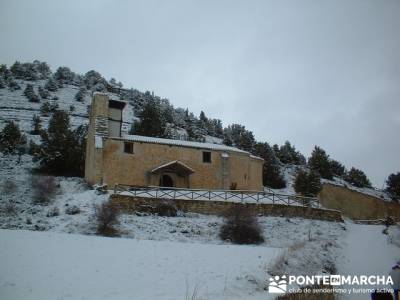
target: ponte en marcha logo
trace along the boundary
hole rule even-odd
[[[292,293],[303,293],[307,292],[314,293],[318,292],[325,293],[369,293],[375,290],[374,288],[366,288],[366,286],[384,285],[389,287],[383,289],[388,292],[393,292],[393,289],[389,288],[394,284],[391,276],[379,275],[311,275],[313,276],[303,275],[298,276],[290,275],[284,275],[282,276],[273,276],[269,278],[268,285],[268,292],[277,294]],[[311,289],[305,288],[288,288],[291,286],[326,286],[331,288],[315,288]]]

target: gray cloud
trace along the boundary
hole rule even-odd
[[[0,1],[0,60],[9,64],[16,60],[29,61],[35,59],[47,61],[54,67],[65,65],[80,73],[94,68],[109,78],[114,77],[123,82],[125,86],[153,90],[158,94],[168,98],[177,106],[187,107],[197,113],[203,110],[211,116],[221,118],[226,125],[233,122],[241,123],[255,132],[257,139],[279,144],[288,139],[308,156],[314,144],[322,146],[335,158],[342,161],[349,167],[354,166],[364,169],[377,186],[381,186],[385,177],[391,172],[400,171],[400,98],[400,36],[400,2],[395,0],[307,1],[93,1],[4,1]]]

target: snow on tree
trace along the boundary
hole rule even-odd
[[[39,79],[48,79],[51,75],[51,70],[47,63],[45,62],[41,62],[37,60],[34,60],[33,63],[34,66],[39,75]]]
[[[17,81],[16,81],[12,78],[10,78],[8,84],[9,90],[12,91],[20,90],[21,88]]]
[[[75,130],[71,130],[69,118],[68,114],[64,111],[57,110],[53,114],[49,122],[49,125],[47,131],[42,130],[41,134],[42,142],[41,146],[41,151],[37,154],[36,159],[39,160],[41,170],[57,175],[76,176],[82,176],[84,168],[84,154],[85,144],[86,126],[80,126]]]
[[[316,171],[312,170],[308,171],[304,170],[299,170],[297,174],[295,179],[294,186],[295,191],[303,196],[309,197],[313,197],[317,195],[320,191],[322,188],[320,177],[318,173]]]
[[[27,141],[25,135],[22,134],[18,126],[12,121],[9,121],[0,133],[0,151],[7,154],[11,153],[12,154],[22,154],[25,152],[26,146]]]
[[[109,84],[113,86],[116,86],[117,84],[116,79],[115,78],[111,78],[109,81]]]
[[[0,64],[0,78],[1,76],[6,83],[9,79],[11,79],[12,75],[12,73],[7,67],[5,64]]]
[[[304,165],[305,163],[305,157],[298,151],[296,149],[289,141],[286,141],[280,148],[278,145],[274,145],[273,148],[280,161],[285,164]]]
[[[140,119],[140,121],[135,121],[130,132],[137,135],[156,137],[162,137],[165,130],[166,124],[162,115],[161,107],[154,99],[150,98],[143,106],[142,110],[139,112],[138,116]]]
[[[213,130],[212,132],[209,132],[209,134],[215,136],[219,138],[223,138],[223,130],[222,121],[218,119],[211,119],[209,121],[212,126]]]
[[[56,80],[52,77],[50,77],[47,81],[44,87],[49,91],[54,92],[58,90],[58,85]]]
[[[389,175],[388,179],[386,181],[386,189],[385,189],[389,194],[391,197],[393,201],[395,201],[399,202],[400,200],[400,172],[396,173],[397,174],[394,173]]]
[[[38,92],[39,96],[43,99],[48,99],[50,96],[50,94],[48,90],[43,88],[44,87],[39,86],[38,88]]]
[[[41,120],[39,116],[38,115],[34,115],[32,121],[32,126],[33,128],[31,132],[32,135],[39,135],[41,131],[42,127],[41,126]]]
[[[58,83],[63,84],[72,84],[75,77],[75,73],[71,71],[68,67],[59,67],[54,74],[54,78]]]
[[[3,77],[4,76],[0,76],[0,89],[2,89],[6,87],[6,83]]]
[[[49,116],[49,114],[51,111],[51,107],[49,102],[45,102],[41,105],[40,109],[41,115],[45,116]]]
[[[198,120],[194,115],[193,113],[189,112],[188,108],[187,110],[186,108],[185,115],[185,128],[187,132],[189,139],[189,140],[202,142],[204,139],[203,133],[204,133],[198,126]]]
[[[345,166],[339,162],[335,160],[331,159],[330,162],[330,168],[334,176],[341,177],[345,174],[346,170]]]
[[[268,143],[259,143],[255,143],[253,155],[254,154],[264,159],[263,170],[263,185],[272,188],[277,189],[286,188],[286,183],[281,173],[279,161],[274,152]]]
[[[83,80],[86,86],[86,88],[91,90],[98,91],[106,91],[108,83],[107,83],[106,79],[103,78],[100,73],[94,70],[90,70],[92,71],[89,71],[84,75]]]
[[[21,63],[17,61],[10,67],[10,70],[12,74],[16,79],[20,79],[34,81],[40,79],[46,79],[50,77],[51,73],[51,71],[47,63],[38,61],[39,60],[36,60],[32,62],[34,63]]]
[[[81,87],[78,92],[77,92],[75,96],[75,100],[79,102],[83,102],[85,97],[86,91],[87,90],[83,87]]]
[[[365,187],[371,187],[371,184],[365,173],[361,170],[353,167],[344,175],[344,180],[354,186],[362,188]]]
[[[240,149],[247,151],[252,152],[254,148],[255,140],[253,133],[245,128],[246,127],[238,124],[233,124],[228,126],[228,127],[224,129],[224,141],[229,142],[227,143],[232,142],[232,145]]]
[[[27,97],[30,102],[34,102],[36,103],[40,102],[40,100],[38,96],[35,92],[32,84],[27,84],[27,85],[23,93]]]
[[[308,164],[311,169],[319,173],[322,178],[332,180],[333,178],[333,173],[331,169],[331,166],[329,157],[323,149],[317,146],[315,146],[308,161]]]

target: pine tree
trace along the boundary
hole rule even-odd
[[[0,64],[0,78],[1,76],[6,83],[8,80],[12,78],[12,74],[10,70],[9,70],[5,64]]]
[[[233,145],[234,146],[240,149],[250,152],[252,152],[254,148],[255,143],[255,139],[253,134],[252,132],[247,130],[244,126],[237,124],[233,124],[228,126],[228,127],[224,129],[224,136],[228,136],[226,140],[231,140]]]
[[[330,162],[329,157],[323,149],[317,146],[315,146],[313,151],[312,152],[311,156],[308,161],[308,164],[311,169],[319,173],[321,177],[325,179],[331,180],[333,179],[333,175]]]
[[[367,187],[371,187],[371,184],[365,173],[363,171],[353,167],[345,174],[344,179],[344,180],[352,185],[360,188]]]
[[[39,86],[38,88],[38,92],[39,96],[43,99],[48,99],[50,96],[50,94],[47,89],[42,88],[44,87]]]
[[[297,174],[295,179],[294,186],[295,191],[303,196],[308,197],[313,197],[317,195],[320,191],[322,187],[319,174],[316,172],[312,170],[308,171],[300,170]]]
[[[75,75],[68,67],[59,67],[54,74],[54,78],[58,83],[63,84],[70,84],[73,82]]]
[[[42,170],[56,175],[77,176],[82,176],[84,168],[84,154],[85,144],[86,126],[81,126],[73,131],[70,129],[69,117],[67,113],[63,111],[55,111],[52,116],[49,122],[48,130],[41,132],[42,143],[40,152],[37,154],[37,158],[40,162],[40,166]]]
[[[47,89],[49,91],[54,92],[58,90],[58,85],[56,80],[52,77],[50,77],[46,83],[45,85],[45,89]]]
[[[37,71],[40,75],[39,76],[40,79],[48,79],[51,75],[51,70],[47,63],[45,62],[41,62],[37,60],[36,60],[32,63],[34,64]]]
[[[52,113],[58,110],[59,108],[59,107],[58,103],[54,103],[54,102],[50,104],[49,109],[51,113],[52,111]]]
[[[233,142],[230,135],[225,134],[223,140],[223,144],[229,146],[233,146]]]
[[[10,67],[10,70],[15,78],[20,79],[35,81],[35,80],[39,79],[40,75],[37,69],[37,66],[33,63],[21,63],[17,61]]]
[[[49,102],[45,102],[41,105],[40,110],[41,114],[44,116],[49,116],[49,114],[51,111],[51,107]]]
[[[30,102],[34,102],[36,103],[40,102],[40,100],[38,96],[35,92],[32,84],[27,84],[27,85],[24,91],[24,95],[27,97]]]
[[[204,130],[206,130],[208,121],[208,119],[203,111],[201,111],[199,117],[199,127],[203,129]]]
[[[6,88],[6,84],[4,79],[3,76],[0,76],[0,89]]]
[[[389,194],[391,197],[393,201],[395,201],[399,202],[400,200],[400,172],[396,173],[398,174],[390,174],[386,182],[386,190]]]
[[[41,148],[40,146],[36,144],[33,140],[30,140],[28,148],[28,154],[32,155],[35,158],[40,154]]]
[[[253,155],[254,154],[264,159],[263,170],[263,185],[272,188],[277,189],[286,188],[286,182],[281,173],[280,168],[279,162],[274,152],[268,143],[255,143]]]
[[[16,81],[12,78],[11,77],[8,83],[9,90],[12,91],[20,90],[21,88],[17,81]]]
[[[198,122],[197,118],[192,114],[194,113],[189,113],[188,109],[186,109],[185,112],[185,119],[184,117],[185,125],[185,129],[188,135],[189,140],[192,141],[197,141],[202,142],[203,140],[203,132],[197,127]]]
[[[7,123],[7,124],[0,133],[0,151],[7,154],[18,154],[20,155],[24,153],[26,148],[26,143],[27,143],[25,135],[21,134],[19,127],[12,121]]]
[[[86,89],[84,88],[80,88],[78,92],[77,92],[75,96],[75,100],[79,102],[83,102],[84,100],[84,98],[86,93]]]
[[[84,84],[85,84],[87,89],[91,89],[97,91],[105,91],[108,84],[106,79],[104,79],[101,75],[101,74],[96,71],[92,70],[90,70],[84,75],[83,80]]]
[[[329,163],[330,163],[330,168],[333,174],[334,175],[338,177],[342,177],[344,175],[346,171],[345,167],[341,163],[337,161],[332,159]]]
[[[135,122],[131,131],[131,133],[138,135],[156,137],[162,137],[165,130],[166,125],[163,120],[161,113],[160,107],[157,102],[150,98],[144,105],[141,112],[139,114],[140,121]]]
[[[24,77],[24,71],[25,71],[22,65],[19,61],[16,61],[10,68],[10,70],[14,77],[18,79],[23,79]]]
[[[286,141],[280,148],[275,144],[273,147],[274,151],[278,157],[281,162],[285,164],[304,165],[306,162],[305,157],[298,151],[296,149],[289,141]]]
[[[33,128],[31,132],[32,135],[39,135],[41,131],[42,127],[41,126],[41,120],[39,116],[35,115],[34,114],[32,121],[32,126]]]

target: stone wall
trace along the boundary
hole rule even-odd
[[[189,212],[216,215],[222,215],[228,210],[236,206],[242,206],[251,207],[258,214],[268,216],[287,217],[291,218],[298,217],[329,221],[342,222],[341,212],[334,210],[320,209],[297,206],[293,206],[277,204],[260,204],[250,203],[244,204],[232,202],[217,201],[195,200],[167,199],[137,197],[117,194],[112,194],[110,198],[113,204],[117,205],[121,210],[127,213],[132,213],[138,210],[142,210],[143,207],[150,206],[154,207],[158,204],[163,203],[169,203],[184,212]]]
[[[400,204],[390,202],[343,187],[331,184],[324,184],[322,190],[318,196],[322,205],[327,208],[331,209],[340,210],[344,216],[348,217],[354,220],[368,220],[383,219],[389,216],[395,220],[400,221]]]

